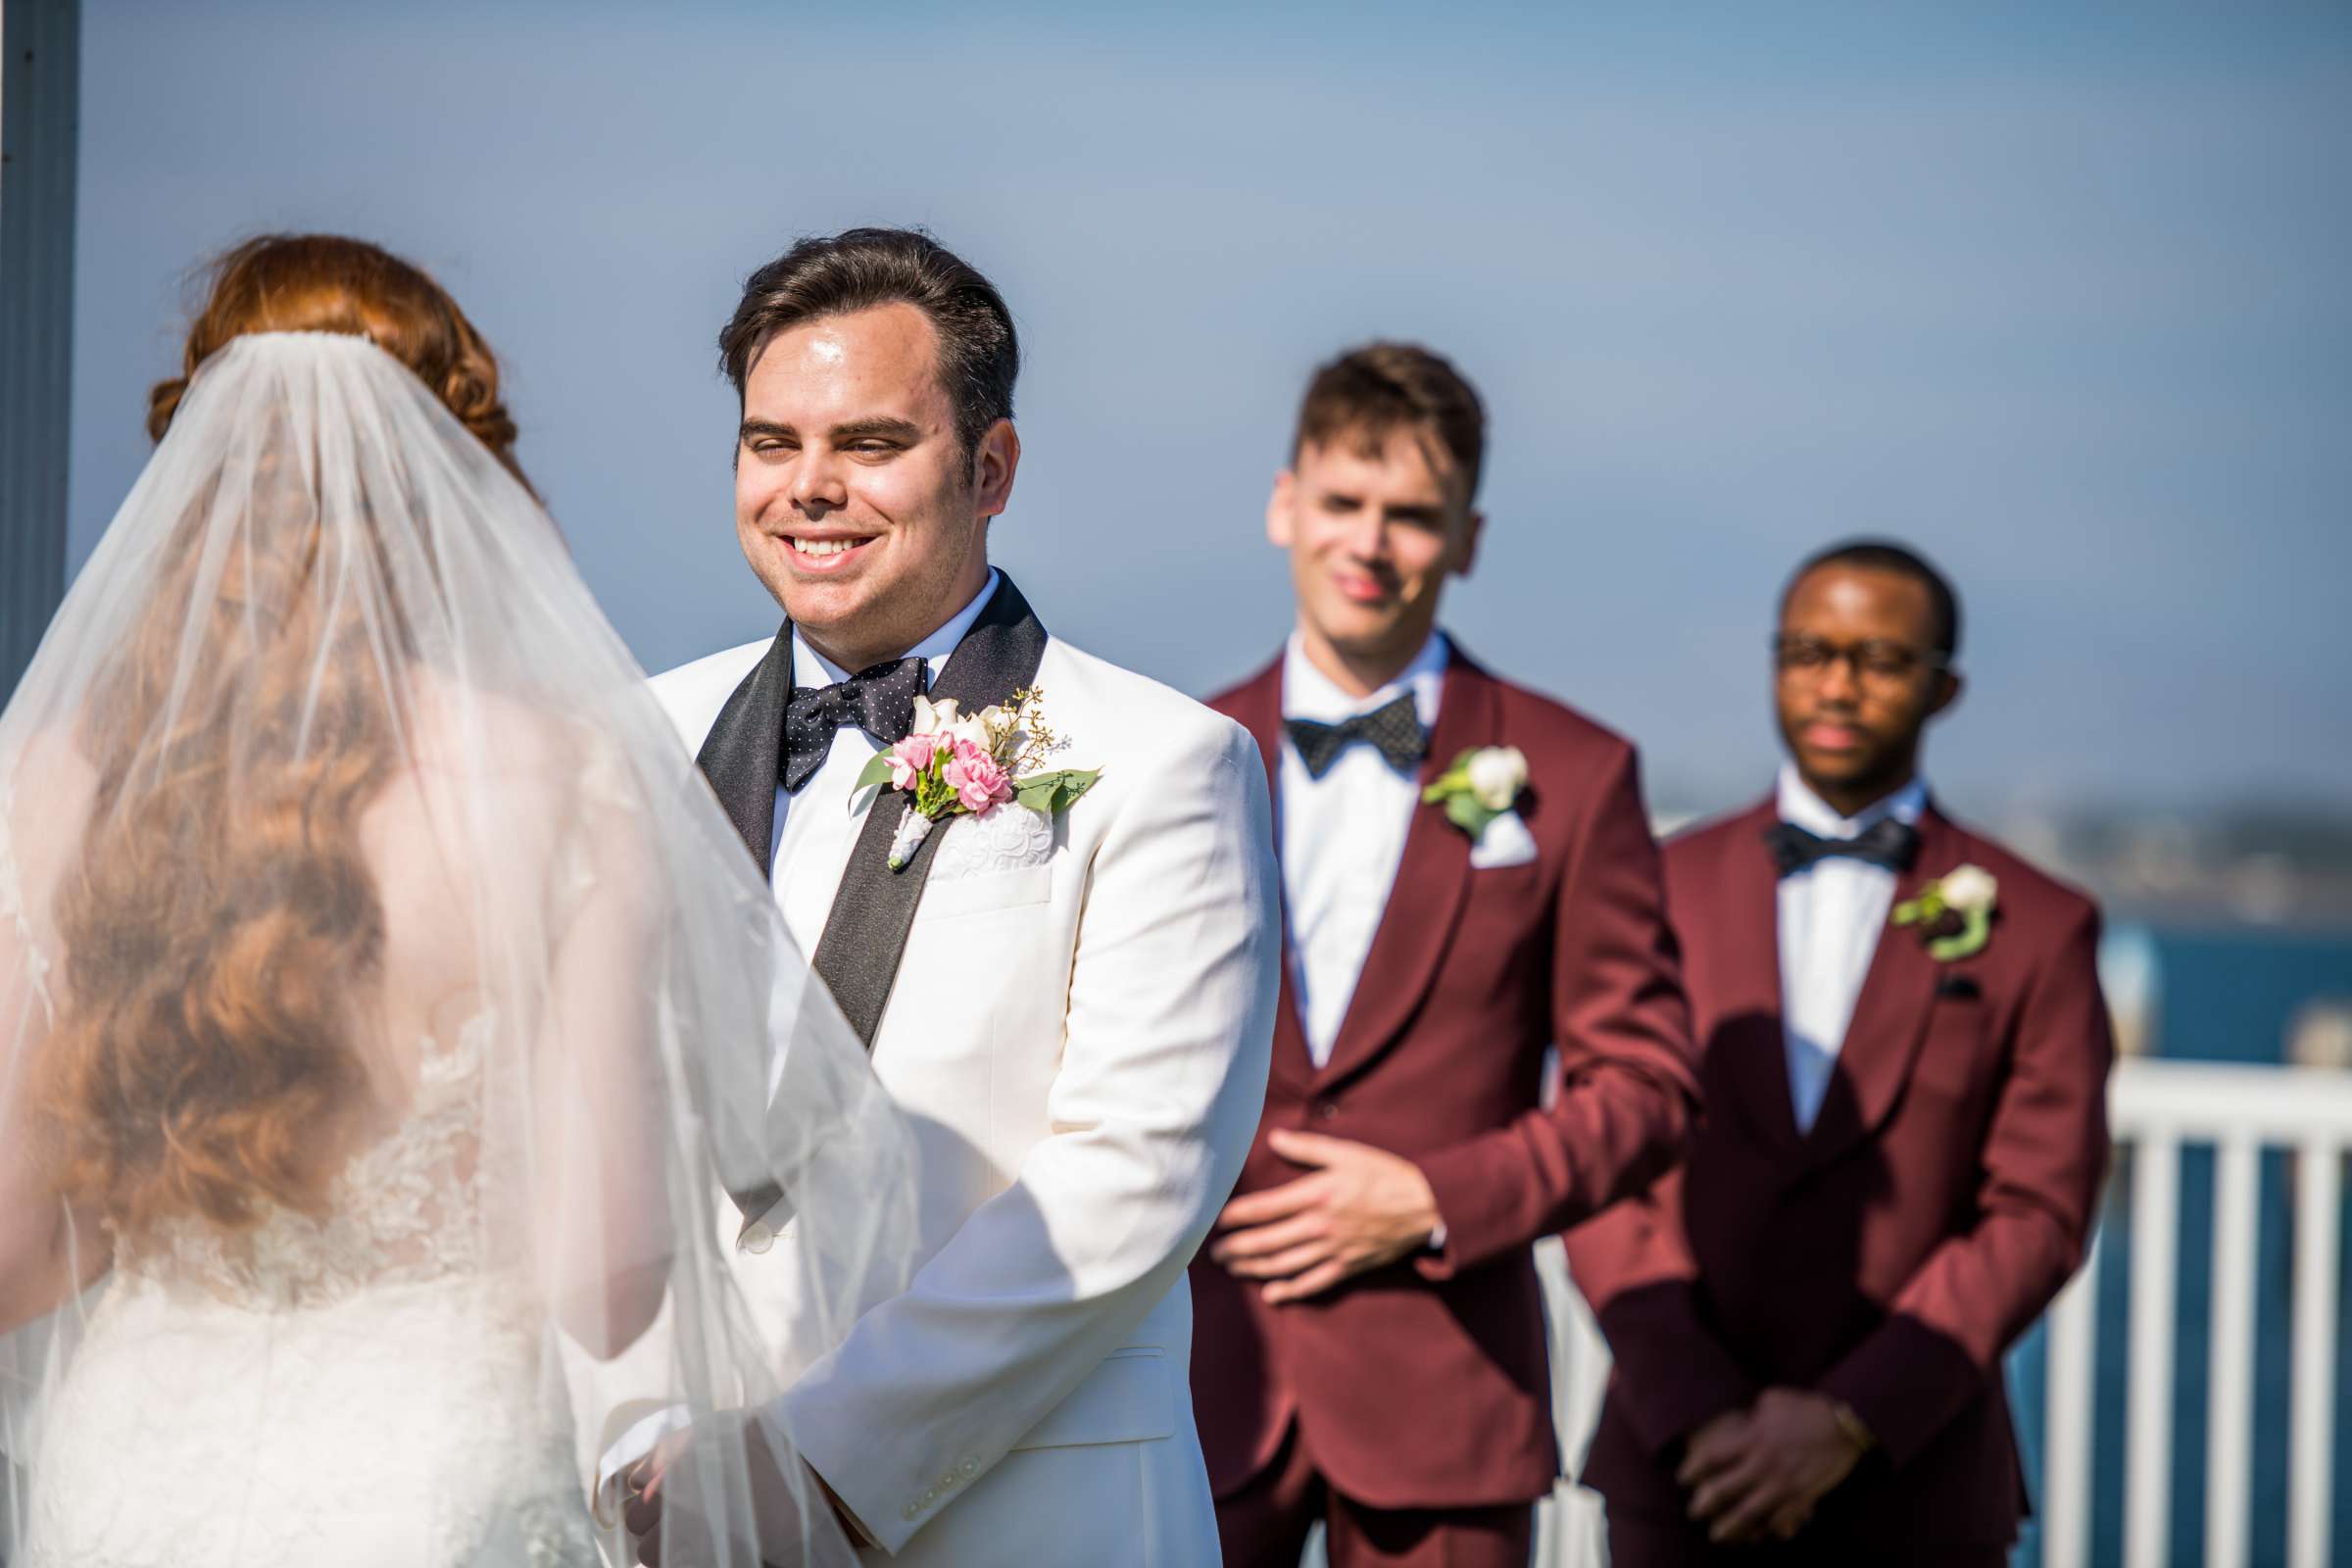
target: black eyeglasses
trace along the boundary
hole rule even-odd
[[[1858,681],[1879,686],[1895,686],[1905,683],[1921,670],[1939,671],[1949,666],[1945,655],[1880,638],[1842,646],[1809,636],[1775,634],[1770,643],[1779,672],[1815,678],[1841,661],[1852,668]]]

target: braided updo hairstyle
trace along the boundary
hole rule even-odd
[[[336,1163],[331,1127],[364,1108],[368,1091],[354,1046],[352,1001],[377,974],[385,933],[380,899],[360,844],[360,820],[402,762],[381,657],[408,652],[399,613],[378,625],[359,597],[323,591],[349,545],[323,536],[315,476],[281,463],[254,472],[245,515],[213,569],[193,548],[169,554],[143,612],[96,673],[77,737],[99,777],[91,822],[58,903],[71,997],[46,1052],[46,1095],[67,1130],[60,1186],[128,1237],[181,1215],[233,1234],[254,1226],[270,1204],[318,1213]],[[364,335],[407,367],[519,479],[495,357],[455,302],[426,274],[370,244],[333,236],[265,236],[221,257],[186,342],[183,373],[153,388],[146,428],[162,441],[199,366],[238,336],[279,330]]]

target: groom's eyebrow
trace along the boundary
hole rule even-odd
[[[909,420],[888,416],[873,416],[833,425],[828,432],[829,438],[836,445],[858,439],[884,438],[910,444],[920,440],[921,428]]]

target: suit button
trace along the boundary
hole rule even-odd
[[[967,1479],[976,1474],[978,1467],[976,1459],[966,1458],[960,1466],[960,1474]]]
[[[920,1510],[916,1504],[910,1504],[903,1509],[903,1518],[910,1522],[916,1519]]]
[[[1314,1102],[1313,1111],[1316,1117],[1323,1120],[1330,1120],[1336,1118],[1340,1109],[1338,1100],[1329,1097],[1320,1098]]]
[[[956,1478],[954,1473],[950,1472],[941,1477],[938,1484],[939,1491],[943,1493],[952,1489],[956,1483]]]

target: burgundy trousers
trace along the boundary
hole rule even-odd
[[[1702,1527],[1682,1522],[1612,1514],[1607,1519],[1611,1568],[2004,1568],[2009,1554],[2005,1548],[1990,1546],[1910,1546],[1873,1550],[1846,1544],[1805,1541],[1802,1534],[1793,1542],[1718,1546],[1709,1542]]]
[[[1452,1509],[1384,1509],[1361,1504],[1334,1491],[1315,1468],[1295,1421],[1273,1462],[1237,1493],[1216,1502],[1225,1568],[1297,1568],[1310,1528],[1319,1521],[1327,1525],[1327,1552],[1331,1568],[1527,1568],[1533,1542],[1533,1503]]]

